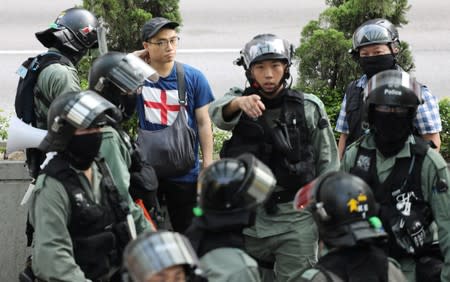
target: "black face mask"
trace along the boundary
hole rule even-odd
[[[98,154],[102,141],[102,132],[87,134],[79,135],[74,135],[68,145],[66,149],[66,153],[65,155],[70,164],[77,169],[81,170],[85,170],[89,168]]]
[[[405,142],[410,134],[412,133],[412,115],[409,113],[392,113],[378,112],[374,111],[373,124],[375,131],[375,141],[377,149],[386,157],[390,157],[398,153],[404,146]]]
[[[390,69],[395,69],[395,57],[391,54],[385,54],[387,55],[383,55],[364,57],[360,57],[359,60],[360,65],[367,77],[370,78],[379,72]]]

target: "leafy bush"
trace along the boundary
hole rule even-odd
[[[230,138],[231,136],[231,131],[228,131],[222,130],[213,125],[213,159],[217,160],[219,157],[220,149],[222,148],[223,142]]]
[[[450,162],[450,99],[448,98],[444,98],[446,99],[442,99],[439,103],[439,106],[440,114],[442,122],[442,132],[440,133],[441,141],[441,145],[440,152],[444,158],[447,162]]]
[[[3,113],[5,112],[1,109],[0,110],[0,140],[6,140],[7,138],[7,133],[9,126],[8,119],[9,121],[10,115],[8,116],[5,116]]]

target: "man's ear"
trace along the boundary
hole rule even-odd
[[[143,48],[146,49],[148,48],[149,44],[148,42],[144,41],[142,43]]]

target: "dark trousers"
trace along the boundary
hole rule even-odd
[[[161,204],[166,204],[171,224],[174,231],[183,233],[191,223],[193,216],[193,209],[196,205],[197,201],[197,194],[196,183],[173,182],[171,181],[159,179],[158,196]]]

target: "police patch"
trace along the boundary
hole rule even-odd
[[[370,167],[370,157],[366,155],[360,155],[357,160],[356,165],[359,168],[366,172],[368,172]]]

